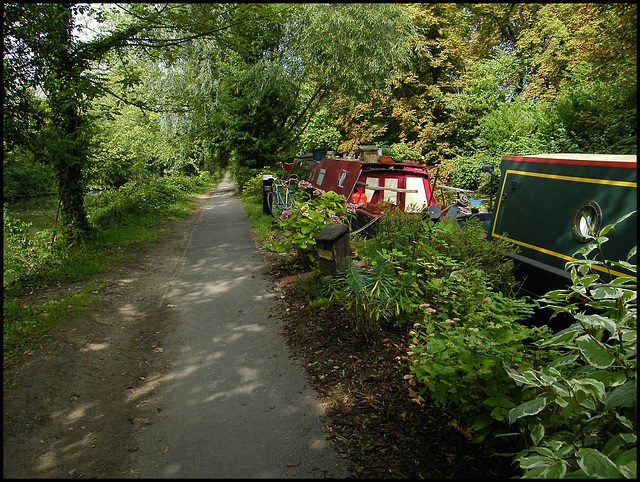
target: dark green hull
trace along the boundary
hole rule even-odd
[[[518,261],[539,272],[566,278],[565,263],[575,260],[574,253],[588,243],[584,236],[586,222],[599,222],[600,227],[616,222],[621,217],[637,209],[637,181],[636,156],[609,155],[548,154],[533,156],[504,156],[501,165],[501,175],[493,217],[487,237],[507,240],[520,247],[521,252],[515,257]],[[635,213],[607,234],[608,240],[603,246],[604,257],[613,261],[626,260],[628,253],[637,243],[637,217]],[[615,272],[616,276],[635,274],[621,269]],[[635,255],[630,261],[636,263]]]

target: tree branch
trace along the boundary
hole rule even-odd
[[[132,100],[126,98],[122,96],[117,94],[110,89],[105,86],[100,84],[94,83],[94,87],[95,86],[100,89],[109,94],[128,105],[130,105],[139,108],[144,111],[159,113],[173,113],[184,114],[189,112],[188,109],[177,110],[169,109],[160,109],[154,108],[149,106],[143,102],[139,102]]]
[[[306,114],[310,109],[311,106],[317,99],[318,103],[327,96],[324,84],[318,87],[305,107],[289,127],[287,130],[287,134],[292,132],[294,127],[303,119]]]

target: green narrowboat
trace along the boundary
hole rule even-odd
[[[575,259],[575,252],[587,244],[590,230],[597,232],[602,226],[615,223],[621,217],[637,209],[637,155],[565,154],[542,154],[522,156],[506,156],[502,158],[500,180],[496,196],[496,203],[486,239],[502,239],[519,246],[520,252],[512,256],[516,262],[516,272],[529,280],[524,289],[535,295],[540,295],[560,284],[566,284],[570,277],[564,264]],[[603,244],[603,256],[612,261],[626,260],[628,253],[637,243],[637,214],[633,214],[607,233],[609,240]],[[612,273],[616,276],[637,275],[621,268]],[[629,262],[637,263],[635,255]]]

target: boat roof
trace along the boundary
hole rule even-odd
[[[547,154],[541,154],[517,156],[504,156],[502,160],[539,162],[567,161],[569,163],[583,163],[587,164],[594,163],[615,163],[629,167],[635,167],[637,163],[637,155],[603,154],[567,153],[549,153]]]

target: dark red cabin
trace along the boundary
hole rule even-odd
[[[404,212],[425,212],[431,206],[443,207],[435,198],[434,189],[438,174],[438,166],[428,166],[405,163],[364,162],[358,159],[344,158],[340,159],[324,158],[320,161],[305,160],[301,161],[307,168],[307,179],[314,187],[327,192],[332,191],[342,195],[350,202],[361,200],[353,194],[364,192],[366,202],[361,204],[357,210],[361,223],[367,218],[371,220],[379,218],[382,204],[387,204]]]

